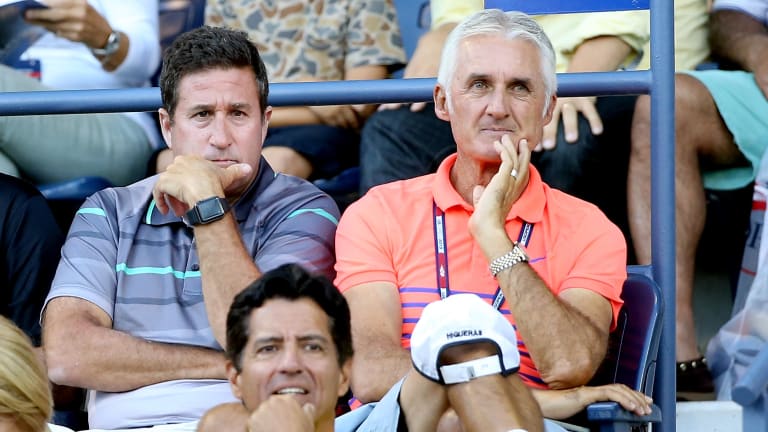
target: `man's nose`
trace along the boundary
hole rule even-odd
[[[224,148],[229,146],[232,142],[231,133],[229,129],[229,124],[227,123],[226,116],[214,114],[214,118],[211,125],[211,131],[209,140],[210,144],[218,148]]]
[[[304,365],[299,347],[291,347],[283,350],[280,360],[279,367],[281,372],[294,374],[297,373],[301,373],[304,369]]]
[[[489,94],[486,109],[486,113],[495,118],[503,118],[509,115],[508,103],[507,98],[509,97],[502,89],[497,89]]]

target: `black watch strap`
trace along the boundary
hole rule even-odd
[[[198,225],[207,224],[221,219],[231,207],[226,199],[216,196],[214,196],[200,201],[185,214],[186,218],[190,225]]]

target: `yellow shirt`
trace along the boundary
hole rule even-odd
[[[533,17],[542,27],[550,39],[556,54],[556,72],[566,72],[570,60],[577,47],[587,40],[601,36],[614,36],[618,37],[630,46],[636,54],[627,59],[627,63],[631,62],[637,55],[641,53],[644,45],[649,39],[649,11],[624,11],[620,12],[609,12],[574,14],[541,15]],[[467,16],[484,8],[484,0],[431,0],[430,5],[433,29],[446,23],[460,21]]]
[[[710,52],[708,41],[708,19],[707,0],[675,0],[674,11],[675,43],[675,70],[691,70],[701,63],[708,59]],[[637,69],[648,69],[650,65],[650,47],[648,43],[644,50],[645,54]]]

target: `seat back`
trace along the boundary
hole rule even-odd
[[[402,39],[407,58],[411,58],[421,36],[429,30],[430,26],[429,0],[394,0],[394,4],[396,9]]]
[[[622,297],[624,304],[619,314],[616,328],[611,334],[606,358],[593,380],[593,384],[619,383],[652,396],[661,331],[662,304],[660,287],[646,274],[647,267],[631,266],[628,269],[628,277],[623,286]]]

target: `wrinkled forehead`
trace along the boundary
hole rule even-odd
[[[519,75],[532,79],[542,79],[542,57],[535,42],[522,38],[509,39],[501,35],[475,35],[463,39],[457,46],[457,60],[456,64],[457,72],[454,76],[458,79],[462,79],[468,75],[480,74],[485,75]]]
[[[293,300],[282,298],[267,299],[261,307],[252,310],[250,317],[250,330],[249,339],[269,337],[284,340],[310,336],[326,339],[332,343],[331,332],[331,319],[319,305],[309,298],[302,298]]]

